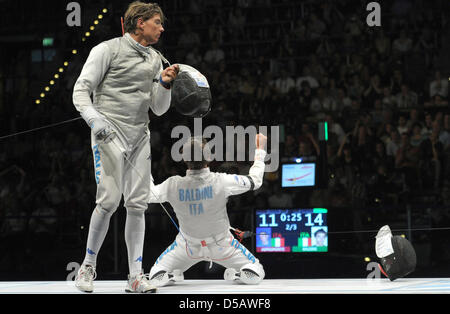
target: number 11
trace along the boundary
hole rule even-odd
[[[261,218],[262,222],[260,225],[260,227],[277,227],[278,225],[275,221],[275,214],[272,214],[268,215],[271,221],[271,223],[269,224],[267,224],[266,219],[266,214],[262,214],[258,216]]]

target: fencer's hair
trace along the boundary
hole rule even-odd
[[[182,148],[183,160],[189,170],[199,170],[204,168],[210,163],[205,157],[203,153],[207,142],[205,138],[191,137],[183,146]],[[201,150],[201,160],[195,160],[195,150]],[[189,154],[189,156],[186,155]]]
[[[324,229],[321,229],[317,230],[314,234],[314,236],[317,236],[317,234],[322,233],[326,235],[327,235],[327,233]]]
[[[128,7],[125,13],[124,18],[124,31],[130,33],[134,33],[137,28],[137,22],[140,17],[144,21],[148,20],[154,16],[159,14],[161,18],[161,22],[164,23],[165,17],[160,6],[156,3],[146,3],[139,1],[133,1]]]

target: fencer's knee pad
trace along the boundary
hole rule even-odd
[[[151,274],[149,279],[152,284],[157,287],[167,286],[176,282],[179,282],[184,280],[184,276],[181,270],[174,270],[170,272],[164,270],[160,270],[153,274]]]

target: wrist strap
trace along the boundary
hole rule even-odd
[[[162,76],[160,76],[159,81],[159,82],[164,88],[169,89],[171,88],[171,84],[169,83],[167,83],[162,80]]]

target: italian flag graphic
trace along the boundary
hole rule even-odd
[[[302,245],[300,246],[304,247],[308,247],[311,246],[311,238],[307,237],[309,238],[302,238]]]

